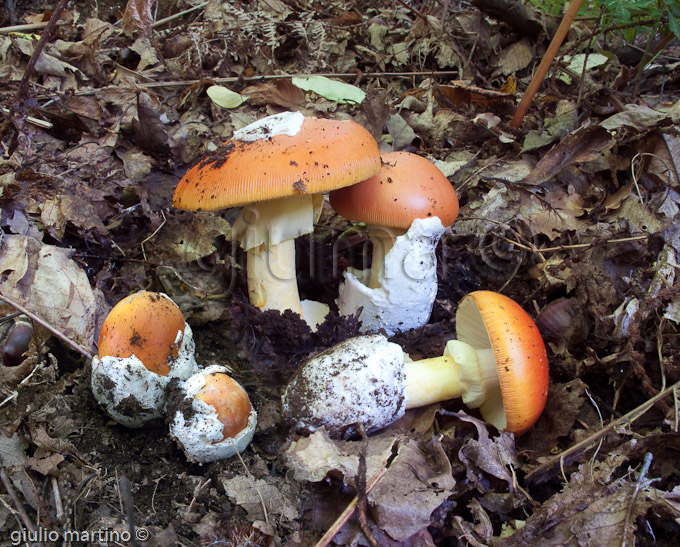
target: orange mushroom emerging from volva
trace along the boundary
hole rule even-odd
[[[359,423],[369,432],[382,428],[404,415],[405,410],[460,397],[469,408],[479,408],[484,419],[498,428],[518,435],[527,431],[537,420],[545,405],[548,389],[548,362],[544,344],[534,322],[518,304],[506,296],[488,291],[476,291],[464,297],[460,303],[456,315],[457,340],[449,341],[442,356],[408,363],[401,348],[380,335],[367,335],[348,340],[314,357],[301,366],[287,387],[282,398],[284,414],[295,429],[306,433],[324,425],[334,437],[352,434]]]
[[[247,251],[247,275],[249,296],[252,304],[260,309],[293,310],[313,326],[324,318],[308,317],[316,306],[310,305],[306,311],[299,297],[295,266],[295,238],[313,231],[316,211],[320,212],[321,193],[353,184],[376,174],[380,168],[380,158],[377,144],[369,132],[354,122],[304,117],[300,112],[286,112],[264,118],[239,130],[212,157],[200,162],[188,171],[175,190],[173,204],[176,208],[188,210],[217,210],[238,206],[243,208],[232,229],[232,237],[239,240],[242,248]]]
[[[172,388],[167,410],[169,417],[171,434],[178,442],[189,459],[203,463],[228,458],[244,450],[252,440],[257,425],[257,414],[250,402],[248,395],[241,385],[228,375],[225,367],[213,364]]]
[[[197,366],[194,356],[195,347],[190,326],[186,323],[179,307],[165,294],[141,290],[121,300],[112,309],[102,325],[98,345],[98,354],[92,361],[91,387],[95,397],[111,417],[123,425],[130,427],[139,427],[149,420],[162,416],[166,397],[165,388],[172,378],[186,379],[197,371]]]
[[[341,315],[359,315],[363,333],[383,329],[388,334],[420,327],[429,321],[438,286],[436,248],[444,229],[457,218],[459,206],[456,192],[447,178],[432,162],[418,155],[406,152],[383,153],[380,173],[360,183],[330,192],[330,205],[340,214],[350,219],[368,224],[368,231],[373,249],[371,270],[348,269],[340,286],[337,304]]]
[[[372,266],[368,286],[372,288],[380,287],[379,274],[385,257],[392,247],[397,237],[406,233],[414,220],[438,217],[444,227],[451,225],[458,216],[459,204],[455,190],[447,178],[432,162],[421,156],[407,152],[390,152],[382,155],[382,168],[378,174],[357,184],[333,191],[329,194],[330,204],[337,213],[351,220],[366,223],[373,246]]]

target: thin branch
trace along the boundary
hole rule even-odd
[[[572,0],[547,50],[522,98],[510,123],[511,127],[519,128],[531,104],[534,97],[545,77],[563,41],[567,34],[583,0]]]
[[[49,23],[47,22],[39,22],[41,23],[24,24],[16,25],[5,27],[0,27],[0,34],[18,33],[22,33],[37,30],[41,30],[47,27]]]
[[[35,47],[32,55],[28,62],[22,79],[16,94],[16,98],[19,102],[25,99],[28,95],[28,85],[35,68],[38,59],[51,36],[59,20],[68,0],[60,0],[42,34],[39,42]]]
[[[621,417],[564,451],[552,457],[526,475],[526,481],[528,482],[536,478],[539,474],[548,470],[557,464],[562,462],[567,458],[578,452],[587,448],[612,431],[622,426],[630,424],[642,416],[658,402],[670,394],[675,392],[680,386],[680,380],[667,389],[660,392],[645,402]]]
[[[55,336],[75,350],[83,355],[90,360],[93,358],[93,354],[87,349],[69,338],[60,331],[13,299],[4,295],[0,294],[0,299],[4,301],[8,304],[27,316],[33,321],[39,324],[50,331]]]
[[[208,5],[209,2],[204,2],[183,11],[159,20],[152,24],[152,28],[156,28],[165,24],[173,21],[179,18],[192,12],[203,8]]]
[[[307,73],[295,74],[278,74],[244,77],[227,77],[203,79],[193,79],[187,80],[155,82],[137,83],[137,87],[144,88],[173,87],[193,86],[202,82],[207,82],[213,84],[223,84],[243,82],[248,83],[273,80],[286,79],[297,77],[303,78],[313,76],[321,76],[330,78],[353,79],[357,77],[357,73],[315,73],[311,74]],[[407,71],[405,72],[371,72],[361,73],[362,77],[377,78],[421,77],[436,77],[459,76],[460,71]],[[120,89],[120,86],[106,86],[92,90],[88,90],[75,92],[74,95],[92,95],[97,93]]]
[[[0,468],[0,479],[12,501],[14,505],[14,509],[18,514],[25,527],[32,532],[36,530],[35,526],[28,516],[21,502],[18,498],[10,480],[5,471],[4,468]]]

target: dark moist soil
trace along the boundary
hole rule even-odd
[[[94,504],[82,504],[77,507],[79,521],[97,523],[103,505],[118,505],[116,481],[125,476],[131,485],[137,525],[165,531],[170,525],[178,538],[195,538],[195,524],[211,512],[221,515],[215,531],[249,529],[250,522],[244,510],[228,501],[221,483],[224,479],[243,475],[245,468],[257,479],[267,479],[273,475],[284,479],[287,475],[281,456],[290,443],[289,432],[281,414],[280,395],[282,388],[305,358],[357,334],[359,324],[355,319],[332,316],[313,334],[305,323],[294,313],[263,312],[243,302],[245,295],[240,295],[231,320],[194,327],[198,363],[203,366],[218,363],[231,367],[235,378],[244,385],[259,415],[258,428],[250,448],[237,458],[202,465],[190,462],[175,442],[169,437],[167,424],[162,420],[155,420],[138,429],[127,429],[108,419],[91,394],[89,383],[89,365],[84,362],[73,376],[73,416],[83,433],[69,437],[80,457],[96,469],[101,496],[109,498]],[[436,356],[455,332],[455,320],[442,310],[443,320],[431,323],[420,329],[394,335],[391,340],[401,345],[413,359]],[[311,485],[291,480],[285,483],[297,493],[296,502],[303,514],[314,510],[318,494]],[[439,288],[449,296],[439,295],[437,301],[451,305],[451,300],[476,287],[472,281],[454,279]],[[458,272],[480,268],[471,262],[468,254],[466,261],[444,264],[449,270]],[[451,243],[441,252],[464,256],[459,246]],[[501,278],[476,279],[479,284],[501,283]],[[452,410],[460,410],[460,405],[455,402],[445,405]],[[299,284],[304,287],[310,281],[303,278]]]

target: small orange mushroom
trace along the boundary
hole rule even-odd
[[[226,374],[221,372],[212,372],[205,375],[205,385],[194,396],[216,409],[218,420],[224,425],[223,432],[224,438],[234,437],[247,426],[252,407],[246,392],[238,383]]]
[[[252,407],[246,392],[238,383],[229,376],[225,367],[218,365],[211,365],[172,387],[167,406],[171,436],[176,439],[189,459],[203,463],[231,457],[237,453],[244,451],[253,438],[257,423],[257,413]]]
[[[166,387],[172,378],[184,380],[196,372],[197,366],[194,356],[195,344],[190,326],[186,323],[178,306],[166,294],[147,291],[140,291],[123,299],[115,305],[105,320],[99,336],[98,355],[92,359],[91,387],[93,394],[109,415],[119,423],[128,427],[141,427],[145,422],[162,416],[166,398]]]

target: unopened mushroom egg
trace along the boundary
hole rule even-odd
[[[212,365],[194,375],[184,382],[179,382],[169,397],[167,410],[169,417],[171,435],[177,440],[189,459],[203,463],[231,457],[245,449],[252,439],[256,428],[257,415],[244,388],[229,376],[225,367],[218,365]]]
[[[148,421],[162,416],[166,400],[166,388],[171,378],[186,379],[196,372],[197,368],[194,356],[195,346],[190,326],[186,323],[178,306],[166,294],[146,291],[140,291],[121,300],[111,311],[104,322],[99,338],[98,355],[93,358],[91,385],[94,396],[110,416],[119,423],[128,427],[139,427]]]

